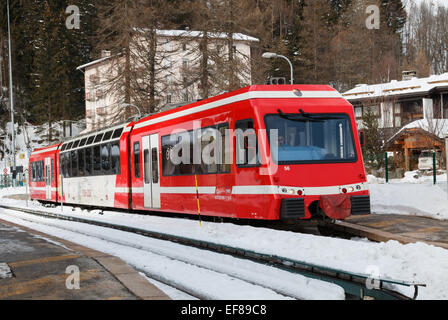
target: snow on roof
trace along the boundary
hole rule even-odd
[[[393,80],[391,82],[387,83],[371,85],[363,84],[359,84],[354,88],[344,93],[343,96],[348,100],[357,100],[369,98],[375,98],[411,94],[425,94],[437,87],[448,87],[448,72],[440,75],[435,75],[425,78],[413,78],[410,80],[405,80],[401,81]]]
[[[444,139],[448,134],[448,119],[420,119],[422,120],[417,120],[410,123],[405,126],[399,130],[396,134],[391,137],[388,141],[392,141],[393,140],[407,130],[412,129],[421,129],[433,134],[439,138]]]
[[[116,55],[112,56],[109,56],[98,59],[88,63],[80,66],[75,69],[78,70],[86,68],[90,66],[104,61],[116,56]]]
[[[192,37],[196,38],[198,37],[202,37],[203,31],[177,30],[157,30],[157,35],[161,36],[170,37]],[[259,39],[240,33],[233,33],[233,39],[239,41],[248,41],[259,42]],[[217,33],[215,32],[209,32],[208,34],[210,38],[221,39],[227,38],[227,34],[222,32]]]

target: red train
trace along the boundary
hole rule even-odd
[[[280,86],[252,86],[181,107],[149,116],[140,120],[75,137],[56,145],[35,150],[32,154],[29,164],[31,199],[88,206],[193,214],[249,219],[281,220],[321,218],[343,219],[350,215],[370,214],[370,201],[359,137],[352,107],[337,91],[328,86],[308,85],[284,85]]]

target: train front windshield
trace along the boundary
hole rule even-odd
[[[281,164],[355,162],[357,158],[350,118],[345,114],[320,114],[306,113],[302,111],[298,114],[284,114],[279,110],[279,114],[270,114],[265,117],[265,121],[271,149],[271,155],[276,163]]]

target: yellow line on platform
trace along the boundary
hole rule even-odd
[[[62,290],[68,290],[65,286],[65,281],[69,275],[65,274],[60,274],[58,275],[53,275],[40,278],[24,282],[14,282],[6,285],[0,286],[0,300],[33,292],[38,291],[52,283],[57,283],[52,285],[50,295],[55,296]],[[90,279],[95,278],[100,271],[96,269],[82,271],[80,275],[81,277],[81,290],[82,288],[82,282]],[[46,296],[44,293],[40,292],[40,296],[36,296],[36,300]]]
[[[64,256],[47,257],[38,259],[22,261],[9,263],[10,268],[16,268],[33,265],[37,264],[41,264],[51,262],[62,261],[76,259],[81,257],[78,255],[62,255]]]

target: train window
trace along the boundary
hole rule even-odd
[[[71,177],[77,177],[78,175],[78,155],[76,151],[71,151]]]
[[[30,165],[31,177],[31,181],[34,182],[35,178],[34,163],[35,162],[31,162]]]
[[[90,136],[87,141],[87,145],[89,145],[93,143],[95,136]]]
[[[81,150],[77,150],[78,154],[78,162],[79,176],[85,176],[85,150],[83,149],[79,149]]]
[[[65,154],[60,154],[60,161],[61,175],[64,177],[62,178],[66,178],[68,177],[67,172],[66,158],[66,154],[64,153]]]
[[[140,153],[140,144],[139,142],[135,142],[134,145],[134,174],[135,178],[140,178],[141,174]]]
[[[79,145],[79,147],[81,147],[85,146],[86,142],[87,142],[87,138],[83,138],[85,139],[82,139]]]
[[[69,152],[65,154],[66,158],[67,172],[67,177],[73,177],[72,173],[71,164],[71,153]]]
[[[88,176],[92,175],[92,147],[91,149],[90,147],[85,149],[85,175]]]
[[[150,176],[150,167],[149,150],[145,148],[143,156],[144,166],[144,176],[145,184],[149,184],[151,183]]]
[[[64,169],[65,165],[63,158],[64,160],[64,155],[60,153],[59,155],[60,173],[61,176],[65,177],[64,173],[65,167]]]
[[[251,167],[259,165],[259,160],[257,155],[258,151],[258,148],[256,132],[252,118],[245,120],[237,121],[235,125],[235,140],[236,162],[238,167]]]
[[[74,149],[78,147],[80,140],[78,140],[74,142],[72,148]]]
[[[112,139],[115,139],[121,137],[123,130],[123,128],[118,128],[120,129],[116,129],[113,134]]]
[[[111,167],[110,150],[110,144],[103,144],[101,147],[101,158],[102,170],[103,174],[109,174],[110,172]]]
[[[67,145],[67,149],[66,150],[72,149],[71,148],[73,144],[73,142],[71,142]]]
[[[94,175],[98,175],[101,174],[101,152],[99,144],[98,146],[93,146],[93,173]]]
[[[61,149],[61,153],[62,152],[66,149],[67,145],[68,144],[64,144]]]
[[[111,138],[113,131],[109,131],[105,133],[103,138],[102,141],[107,141]]]
[[[189,160],[183,162],[178,166],[179,168],[179,174],[184,175],[190,175],[195,174],[195,165],[192,163],[194,162],[193,155],[194,150],[193,143],[193,131],[189,131],[188,136],[184,135],[180,137],[179,138],[178,143],[184,143],[187,147],[186,151],[187,150],[189,150],[190,154],[189,156]],[[179,157],[183,158],[183,153],[182,155],[183,150],[182,149],[178,155]],[[186,155],[185,159],[187,159],[188,158]]]
[[[230,173],[231,169],[231,164],[230,166],[231,159],[230,142],[229,131],[228,132],[229,126],[230,125],[226,124],[224,125],[219,126],[219,131],[221,135],[221,152],[222,160],[220,166],[219,164],[219,169],[220,173]]]
[[[217,141],[219,141],[220,137],[218,139],[219,131],[214,127],[207,127],[209,128],[204,128],[199,131],[195,131],[195,139],[200,143],[201,149],[201,157],[202,159],[201,164],[195,164],[195,174],[210,174],[217,173],[218,169],[218,164],[220,161],[220,153],[218,149]]]
[[[95,143],[99,142],[101,141],[104,134],[105,133],[101,133],[101,134],[96,135],[94,142]]]
[[[38,180],[38,167],[37,162],[34,162],[33,165],[34,165],[34,169],[35,173],[34,182],[37,182]]]
[[[157,148],[152,148],[151,155],[152,164],[151,162],[152,173],[153,183],[156,184],[158,183],[159,179],[159,174],[158,161],[158,157]]]
[[[51,162],[51,180],[53,184],[55,181],[55,176],[54,163],[54,159],[52,159]]]
[[[113,174],[119,175],[121,173],[120,158],[120,147],[118,142],[111,144],[111,163],[112,167],[111,169]]]

